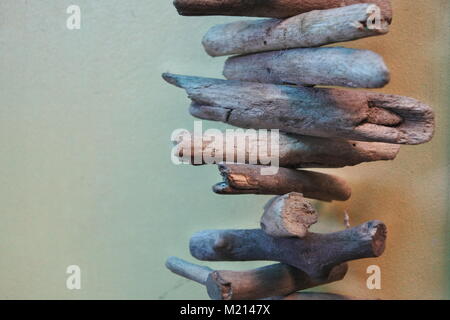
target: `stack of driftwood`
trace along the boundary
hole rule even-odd
[[[255,194],[278,195],[265,206],[260,229],[248,230],[211,230],[199,232],[190,239],[190,252],[196,259],[207,261],[276,261],[280,263],[244,272],[214,270],[172,257],[165,263],[171,271],[206,286],[208,294],[213,299],[346,299],[338,295],[297,292],[309,288],[343,279],[347,271],[347,261],[380,256],[385,249],[386,226],[377,220],[330,234],[309,233],[308,228],[318,220],[318,213],[304,197],[325,201],[346,201],[352,193],[346,181],[332,175],[296,169],[352,166],[364,162],[395,159],[401,144],[420,144],[431,140],[434,129],[434,116],[430,107],[412,98],[373,92],[323,87],[336,86],[356,88],[381,88],[389,82],[389,72],[382,58],[374,52],[340,47],[319,47],[327,44],[386,34],[392,18],[389,0],[244,0],[175,0],[174,4],[181,15],[223,15],[269,17],[265,19],[236,22],[212,27],[203,38],[203,45],[210,56],[234,55],[225,62],[224,73],[226,80],[168,74],[162,75],[166,81],[186,90],[192,102],[190,112],[194,117],[224,122],[241,128],[280,129],[279,154],[280,170],[274,175],[261,175],[261,163],[254,165],[235,163],[229,159],[218,165],[224,180],[212,188],[218,194]],[[186,152],[187,145],[179,144],[178,156],[202,157],[205,146]],[[262,141],[250,141],[244,150],[234,149],[247,154]]]

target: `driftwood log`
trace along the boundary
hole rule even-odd
[[[383,17],[390,22],[392,18],[392,9],[389,0],[218,0],[174,0],[174,4],[180,15],[191,16],[216,15],[237,16],[271,17],[276,18],[284,18],[303,13],[315,10],[320,10],[340,7],[360,3],[372,3],[377,5],[382,9]]]
[[[340,86],[358,88],[379,88],[385,86],[390,80],[389,71],[380,55],[368,50],[361,50],[338,47],[329,47],[325,48],[311,48],[277,51],[233,57],[226,61],[224,69],[224,75],[227,79],[277,84],[294,84],[307,86],[318,85]]]
[[[267,234],[273,237],[283,237],[287,238],[292,237],[304,238],[308,233],[309,227],[318,221],[319,215],[311,203],[306,200],[302,194],[293,192],[288,194],[276,197],[270,200],[264,207],[264,213],[261,219],[261,229]]]
[[[319,279],[313,279],[300,270],[285,264],[275,264],[252,270],[239,272],[233,271],[215,271],[209,268],[190,263],[175,257],[170,257],[166,263],[167,268],[176,274],[204,285],[206,286],[208,294],[211,299],[220,300],[248,300],[261,299],[276,296],[285,296],[297,291],[306,289],[329,283],[343,279],[348,269],[347,264],[342,264],[332,268],[327,276]]]
[[[295,267],[303,271],[313,278],[325,278],[334,266],[353,260],[380,256],[385,249],[386,227],[381,221],[371,221],[356,227],[338,232],[327,234],[310,233],[304,238],[273,238],[260,229],[248,230],[209,230],[196,233],[190,240],[190,252],[196,259],[208,261],[254,261],[258,260],[271,261],[278,261]]]
[[[234,164],[218,164],[219,169],[224,181],[213,186],[213,192],[220,194],[252,194],[275,195],[283,195],[292,192],[302,193],[307,198],[315,199],[325,201],[331,201],[335,200],[344,201],[349,199],[351,195],[351,188],[344,179],[331,175],[317,172],[284,168],[279,168],[278,173],[274,175],[262,175],[260,167],[256,165]]]
[[[192,102],[190,112],[194,116],[202,119],[220,121],[242,128],[252,128],[279,129],[286,132],[330,138],[338,138],[365,141],[375,141],[398,144],[419,144],[427,142],[432,138],[434,131],[434,114],[429,106],[413,98],[372,92],[326,88],[309,88],[278,85],[177,75],[167,73],[162,76],[170,83],[186,90]]]
[[[385,160],[393,160],[398,154],[400,147],[392,144],[330,139],[279,133],[278,147],[278,158],[280,167],[297,168],[335,168],[355,165],[365,162]],[[185,131],[175,138],[174,155],[187,162],[194,164],[204,164],[206,155],[211,158],[209,153],[212,149],[213,158],[221,158],[216,163],[224,162],[233,163],[250,163],[251,156],[260,145],[268,145],[268,150],[272,149],[271,142],[267,140],[268,135],[250,136],[244,146],[233,143],[224,145],[216,145],[212,148],[208,145],[212,142],[205,135],[200,143],[196,143],[196,135]],[[261,161],[259,153],[255,164],[267,164],[265,159]],[[200,163],[195,163],[196,159],[201,159]],[[236,132],[236,137],[242,135]]]
[[[217,25],[211,28],[204,37],[202,43],[207,53],[211,56],[219,56],[241,54],[297,48],[315,47],[338,42],[349,41],[371,36],[386,34],[389,30],[389,24],[383,20],[368,27],[367,20],[371,18],[371,13],[379,8],[372,4],[357,4],[349,6],[327,10],[313,11],[292,17],[285,20],[275,19],[263,19],[243,21]]]

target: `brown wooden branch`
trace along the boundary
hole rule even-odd
[[[377,5],[382,9],[383,17],[389,21],[392,19],[392,9],[389,0],[219,0],[174,0],[174,4],[180,15],[191,16],[217,15],[236,16],[244,16],[265,17],[284,18],[303,13],[315,10],[320,10],[340,7],[350,5],[357,3],[373,3]]]
[[[285,296],[297,291],[306,289],[329,283],[343,279],[346,273],[348,268],[347,264],[342,264],[333,268],[326,277],[318,279],[313,279],[309,277],[302,271],[285,264],[276,264],[267,266],[252,270],[239,272],[222,270],[214,271],[206,267],[199,266],[174,257],[167,259],[166,265],[168,269],[177,274],[206,286],[208,294],[212,300],[252,300],[266,298],[274,296]]]
[[[389,72],[381,56],[369,50],[361,50],[339,47],[327,47],[325,48],[311,48],[277,51],[233,57],[226,61],[224,69],[224,75],[226,79],[278,84],[317,85],[340,86],[358,88],[379,88],[385,86],[389,81],[390,77]]]
[[[331,268],[342,263],[353,260],[380,256],[385,249],[386,227],[381,221],[371,221],[356,227],[338,232],[327,234],[310,233],[304,238],[273,238],[260,229],[250,230],[210,230],[199,232],[190,239],[190,251],[195,258],[208,261],[255,261],[259,260],[270,261],[278,261],[295,267],[303,271],[313,278],[323,278],[330,272]]]
[[[299,168],[335,168],[355,165],[366,162],[395,159],[400,149],[399,145],[380,143],[329,139],[280,133],[278,144],[278,159],[280,167]],[[251,158],[254,150],[258,150],[258,146],[265,145],[270,150],[272,146],[272,142],[267,135],[258,135],[255,139],[245,133],[235,133],[236,138],[249,137],[246,144],[227,143],[211,146],[211,139],[204,136],[201,142],[196,141],[197,137],[193,133],[185,132],[175,138],[174,155],[187,162],[198,165],[209,163],[204,159],[219,158],[215,164],[223,162],[232,163],[252,163]],[[256,157],[256,164],[267,164],[266,159],[261,160],[259,153]],[[200,162],[195,161],[200,158]]]
[[[318,221],[319,215],[311,203],[304,198],[302,194],[293,192],[288,194],[276,197],[270,200],[264,207],[264,213],[261,219],[261,229],[267,234],[273,237],[293,237],[304,238],[308,233],[309,227]]]
[[[276,19],[264,19],[240,21],[213,26],[205,35],[202,42],[207,53],[212,56],[219,56],[241,54],[297,48],[316,47],[332,43],[347,41],[385,34],[389,31],[389,24],[385,21],[379,21],[379,24],[367,25],[373,11],[380,9],[372,4],[356,4],[350,6],[304,13],[284,20]]]
[[[192,115],[202,119],[220,121],[242,128],[267,129],[279,129],[283,131],[304,135],[365,141],[375,141],[398,144],[420,144],[430,141],[434,132],[434,113],[428,105],[412,98],[373,92],[324,88],[299,87],[207,78],[169,74],[163,74],[164,79],[174,85],[185,89],[193,103],[190,109]]]
[[[262,175],[260,167],[256,165],[234,164],[219,164],[218,167],[224,181],[213,186],[213,192],[220,194],[252,194],[275,195],[283,195],[292,192],[302,193],[307,198],[315,199],[325,201],[330,201],[335,200],[344,201],[349,199],[351,195],[351,188],[344,179],[331,175],[317,172],[284,168],[279,168],[278,174],[272,175]]]

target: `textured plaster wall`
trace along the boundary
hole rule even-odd
[[[170,133],[177,128],[193,128],[193,120],[187,113],[188,101],[184,93],[164,83],[159,76],[164,71],[220,77],[223,58],[211,59],[204,53],[200,44],[201,37],[212,24],[236,20],[228,17],[187,18],[178,16],[168,0],[57,0],[2,0],[0,7],[0,298],[88,298],[149,299],[207,298],[204,288],[173,275],[164,269],[164,258],[172,254],[189,259],[188,240],[193,232],[206,228],[249,228],[257,226],[262,207],[269,197],[257,196],[220,197],[210,192],[210,186],[219,180],[215,167],[173,166],[170,161]],[[435,139],[427,145],[404,147],[396,160],[330,171],[347,179],[353,188],[353,198],[345,203],[317,204],[322,219],[313,230],[327,232],[341,229],[344,209],[349,211],[353,225],[372,219],[382,219],[389,227],[388,247],[382,258],[351,263],[349,273],[343,281],[318,289],[357,296],[402,299],[447,297],[448,270],[449,154],[449,0],[393,0],[395,16],[390,35],[345,44],[352,47],[371,49],[383,55],[392,72],[392,82],[382,91],[415,97],[432,105],[436,111],[437,129]],[[79,4],[82,11],[82,28],[76,32],[65,29],[66,9],[69,4]],[[78,264],[82,270],[82,291],[70,291],[65,288],[66,266]],[[367,265],[378,264],[382,271],[382,290],[370,291],[365,287]],[[265,264],[256,263],[210,263],[211,267],[244,269]],[[207,125],[224,128],[220,123]]]

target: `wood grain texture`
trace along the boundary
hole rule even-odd
[[[316,47],[332,43],[350,41],[366,37],[386,34],[389,30],[389,24],[382,20],[376,25],[367,25],[367,20],[371,17],[370,12],[379,8],[372,4],[356,4],[349,6],[326,10],[314,11],[298,15],[284,20],[278,19],[263,19],[240,21],[217,25],[210,28],[203,38],[202,43],[206,51],[211,56],[238,55],[260,52],[297,48]]]
[[[279,196],[272,199],[265,205],[263,215],[260,224],[263,231],[270,236],[275,237],[288,238],[293,237],[304,238],[308,233],[309,227],[317,222],[319,217],[318,213],[309,201],[308,201],[299,193],[291,192],[291,193]]]
[[[307,198],[315,199],[323,201],[330,201],[335,200],[344,201],[349,199],[351,195],[351,189],[345,180],[336,176],[317,172],[284,168],[280,168],[277,174],[273,175],[262,175],[260,166],[256,165],[234,164],[225,163],[218,165],[219,169],[224,181],[213,186],[213,192],[226,195],[235,194],[253,194],[276,195],[283,195],[292,192],[302,193]]]
[[[380,7],[386,20],[391,21],[392,17],[392,8],[389,0],[174,0],[174,4],[179,14],[188,16],[209,15],[244,16],[265,17],[284,18],[315,10],[320,10],[340,7],[360,3],[374,3]]]
[[[166,263],[166,267],[176,274],[199,283],[205,285],[210,298],[216,300],[244,300],[249,299],[253,300],[267,298],[274,296],[285,296],[297,291],[311,288],[343,279],[348,269],[347,264],[342,264],[332,268],[328,275],[319,279],[313,279],[300,270],[288,265],[280,263],[246,271],[211,270],[210,268],[196,265],[175,257],[170,257]]]
[[[379,88],[385,86],[390,80],[389,71],[381,56],[369,50],[361,50],[338,47],[328,47],[326,48],[316,48],[294,49],[282,51],[277,51],[233,57],[226,61],[223,73],[226,79],[278,84],[292,84],[308,86],[317,85],[339,86],[357,88]]]
[[[434,113],[429,106],[413,98],[373,92],[324,88],[310,88],[257,83],[241,81],[216,79],[168,74],[163,74],[164,79],[170,83],[186,90],[192,102],[190,110],[192,115],[202,119],[220,121],[243,128],[252,128],[279,129],[286,132],[319,137],[334,138],[413,145],[428,142],[434,135]]]
[[[278,261],[295,267],[303,271],[313,278],[324,278],[334,266],[353,260],[380,256],[385,249],[386,233],[386,227],[381,221],[371,221],[356,227],[338,232],[326,234],[309,233],[305,238],[273,238],[260,229],[246,230],[208,230],[199,232],[192,236],[190,243],[190,250],[192,255],[199,260],[212,261]]]
[[[278,158],[280,167],[297,168],[336,168],[357,165],[364,162],[368,162],[395,159],[400,149],[399,145],[372,142],[350,141],[339,139],[329,139],[317,137],[302,136],[290,134],[280,133],[278,144],[279,153]],[[205,136],[199,143],[195,142],[197,138],[193,133],[185,132],[175,139],[174,155],[187,162],[198,165],[207,163],[205,159],[211,158],[210,152],[214,158],[220,158],[217,164],[222,162],[233,163],[243,163],[250,164],[251,156],[260,145],[265,145],[272,149],[272,141],[261,135],[255,137],[251,135],[241,134],[236,134],[236,137],[242,136],[249,137],[246,144],[230,144],[210,146],[211,140]],[[258,155],[256,164],[265,164]],[[230,155],[227,155],[227,150],[231,150]],[[201,163],[195,163],[199,158]]]

